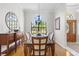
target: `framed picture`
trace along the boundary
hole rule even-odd
[[[56,30],[60,30],[60,17],[57,17],[55,20],[55,28]]]

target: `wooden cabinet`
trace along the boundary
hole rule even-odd
[[[23,34],[21,32],[17,32],[15,33],[3,33],[1,34],[0,32],[0,55],[4,52],[1,52],[1,45],[6,45],[7,46],[7,50],[5,51],[7,51],[6,56],[10,51],[10,46],[9,48],[10,44],[15,43],[14,46],[13,50],[14,48],[16,53],[16,50],[18,45],[17,41],[19,40],[19,43],[21,38],[22,40]],[[13,47],[13,46],[12,45],[12,47]]]
[[[13,41],[14,43],[14,33],[4,33],[0,34],[0,56],[1,54],[1,45],[7,45],[7,53],[6,54],[10,53],[9,52],[9,46]]]
[[[68,28],[67,37],[67,41],[70,42],[76,42],[76,20],[67,20]]]

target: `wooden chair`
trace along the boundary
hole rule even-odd
[[[30,44],[28,48],[26,44],[28,44],[30,42],[31,38],[31,34],[28,32],[26,33],[24,33],[23,43],[24,45],[24,54],[25,56],[30,55],[32,54],[30,54],[32,51],[32,44],[31,46]]]
[[[50,55],[54,56],[55,47],[54,38],[54,32],[53,34],[52,32],[48,34],[48,40],[47,44],[48,42],[47,48],[49,52],[49,56]],[[51,48],[51,49],[50,50],[50,48]]]
[[[28,31],[27,33],[24,33],[23,36],[23,43],[27,43],[28,40],[31,40],[31,35]]]
[[[48,36],[46,37],[32,37],[32,42],[33,50],[32,48],[33,52],[32,55],[35,56],[45,56],[46,54],[46,50],[47,52],[46,48]]]
[[[51,31],[48,35],[48,40],[49,40],[53,41],[54,35],[53,31],[52,33]]]

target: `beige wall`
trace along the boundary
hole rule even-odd
[[[54,25],[55,23],[55,19],[58,17],[60,17],[60,29],[58,30],[55,29],[55,24],[54,26],[55,38],[56,42],[57,42],[64,46],[67,46],[67,42],[65,29],[65,25],[66,21],[65,17],[65,8],[63,7],[61,8],[64,8],[64,10],[58,11],[55,12],[54,21]]]

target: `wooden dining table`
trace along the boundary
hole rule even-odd
[[[35,34],[36,35],[31,35],[31,39],[26,40],[24,43],[24,52],[25,56],[28,56],[30,54],[28,52],[31,48],[33,43],[32,42],[32,37],[40,38],[44,37],[48,37],[48,35],[43,35],[43,34],[39,36]],[[47,45],[46,46],[51,48],[51,52],[52,56],[54,56],[54,52],[55,48],[54,45],[55,47],[54,41],[52,41],[48,40],[47,43]],[[28,48],[29,48],[29,49],[28,50]]]

